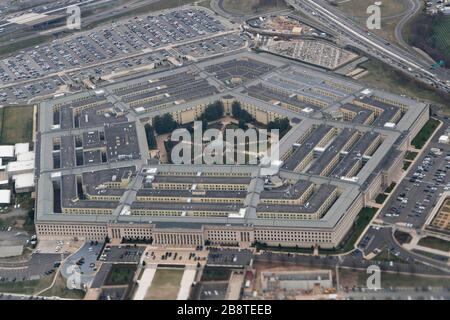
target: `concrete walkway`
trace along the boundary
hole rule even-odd
[[[137,281],[138,283],[138,288],[133,298],[133,300],[144,300],[149,287],[150,287],[157,269],[157,265],[151,265],[146,268],[143,272],[141,279]]]
[[[189,296],[191,286],[194,281],[196,273],[196,269],[191,267],[192,268],[187,267],[189,268],[186,268],[183,274],[180,284],[180,288],[177,296],[177,300],[187,300]]]

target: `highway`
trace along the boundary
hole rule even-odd
[[[394,46],[388,43],[383,39],[365,30],[354,23],[350,18],[345,16],[337,9],[334,10],[322,1],[318,0],[287,0],[288,3],[297,10],[309,15],[312,18],[324,25],[335,29],[339,34],[339,36],[347,40],[357,48],[363,51],[367,54],[380,60],[401,71],[423,83],[431,86],[445,93],[450,93],[450,78],[449,74],[442,70],[437,70],[429,71],[429,62],[423,60],[421,56],[414,55],[400,48]],[[409,11],[402,21],[406,22],[413,13],[413,11]]]
[[[381,271],[386,272],[421,275],[449,276],[450,272],[443,267],[437,267],[430,263],[421,260],[417,257],[411,254],[409,261],[402,263],[399,262],[391,263],[387,261],[377,261],[365,260],[359,250],[356,250],[351,253],[346,255],[327,255],[314,256],[302,254],[279,253],[268,251],[254,255],[253,259],[255,263],[275,263],[283,265],[281,266],[297,265],[324,268],[334,268],[337,266],[341,268],[365,270],[372,265],[376,265],[380,267]]]

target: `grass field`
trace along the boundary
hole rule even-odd
[[[408,160],[413,161],[417,155],[419,153],[415,152],[413,152],[409,151],[405,153],[405,159]]]
[[[155,274],[151,285],[145,297],[145,300],[176,300],[178,292],[180,288],[180,285],[184,270],[170,269],[157,269]]]
[[[393,181],[389,187],[385,189],[385,193],[389,194],[389,192],[390,194],[396,185],[395,181],[394,183]]]
[[[401,18],[401,14],[405,11],[407,3],[406,0],[383,0],[381,7],[381,30],[371,30],[371,32],[381,36],[392,43],[396,43],[395,34],[395,27]],[[349,16],[353,18],[354,21],[365,27],[368,16],[367,12],[367,8],[375,2],[374,0],[349,0],[351,1],[339,3],[338,8]]]
[[[338,7],[340,10],[356,19],[366,19],[368,15],[366,12],[368,7],[374,4],[374,0],[351,0],[350,1],[339,3]],[[381,11],[382,17],[390,17],[395,16],[402,13],[406,8],[404,0],[386,0],[382,2]]]
[[[228,12],[242,14],[249,14],[262,13],[270,11],[274,9],[283,9],[287,8],[283,1],[279,0],[273,0],[271,5],[267,5],[261,4],[261,0],[223,0],[223,9]]]
[[[409,166],[410,167],[412,163],[411,161],[404,161],[403,163],[403,167],[402,168],[404,171],[408,170]]]
[[[397,241],[401,244],[406,244],[411,242],[412,238],[412,236],[408,233],[401,231],[397,230],[394,232],[394,236]]]
[[[387,195],[383,193],[379,193],[375,200],[375,202],[378,204],[383,204],[387,197]]]
[[[450,112],[450,106],[448,102],[450,95],[445,97],[440,95],[431,89],[420,86],[411,79],[404,76],[399,72],[392,69],[386,66],[381,62],[373,60],[370,60],[360,65],[361,66],[370,72],[359,80],[375,88],[387,91],[393,91],[397,94],[434,102],[446,107],[448,112]]]
[[[231,269],[230,268],[220,267],[214,267],[208,266],[204,268],[202,275],[201,281],[227,281],[230,277],[231,273]]]
[[[439,121],[431,118],[428,121],[424,126],[414,138],[411,143],[411,144],[416,147],[414,148],[421,149],[427,141],[432,135],[435,131],[439,124]]]
[[[20,142],[29,142],[32,140],[33,114],[33,106],[12,106],[8,107],[0,108],[0,144],[12,144]]]
[[[448,252],[450,251],[450,242],[438,238],[432,237],[426,237],[419,240],[418,245],[431,248],[434,249],[443,251]]]
[[[66,282],[63,277],[59,274],[58,274],[54,285],[48,290],[42,293],[41,296],[45,296],[50,297],[55,296],[63,298],[72,299],[83,299],[85,293],[83,290],[71,289],[67,288],[66,283]]]
[[[372,259],[372,260],[377,261],[382,261],[387,262],[385,261],[402,262],[400,263],[405,262],[402,258],[397,257],[388,250],[388,248],[386,248],[383,250]]]

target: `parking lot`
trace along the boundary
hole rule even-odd
[[[22,50],[18,53],[4,58],[0,60],[0,103],[5,104],[27,103],[39,97],[49,96],[60,93],[76,92],[90,87],[82,82],[88,79],[96,86],[117,77],[127,77],[129,73],[160,71],[170,67],[170,58],[175,58],[181,55],[195,59],[204,58],[243,48],[247,43],[245,37],[230,29],[230,24],[216,16],[206,9],[199,7],[184,7],[184,10],[165,10],[116,22],[109,28],[99,27],[92,30]]]
[[[79,34],[60,40],[54,40],[51,44],[38,45],[28,50],[22,50],[16,55],[0,60],[0,82],[5,83],[16,81],[34,79],[52,73],[81,66],[85,66],[117,58],[147,49],[153,49],[193,39],[227,30],[225,25],[214,17],[210,12],[200,8],[186,8],[188,9],[165,11],[142,17],[136,17],[115,23],[109,28],[100,27],[85,33]]]
[[[216,282],[212,283],[208,282],[204,282],[200,284],[200,288],[199,290],[200,296],[196,298],[199,300],[221,300],[225,299],[226,294],[228,287],[228,283],[226,282]]]
[[[137,263],[139,262],[144,251],[145,247],[139,246],[129,245],[111,246],[107,245],[104,250],[100,257],[100,261],[106,262],[119,263]]]
[[[36,96],[40,96],[49,95],[53,93],[59,89],[64,83],[62,79],[58,76],[53,76],[45,79],[45,81],[32,81],[25,84],[21,84],[0,89],[0,103],[15,103],[21,101],[25,102]]]
[[[433,142],[419,158],[414,167],[411,168],[406,178],[400,184],[382,211],[380,216],[386,223],[399,224],[406,227],[418,229],[422,227],[428,215],[436,204],[439,197],[445,190],[450,190],[450,177],[447,173],[450,168],[450,146]],[[437,153],[433,153],[431,149],[441,149]]]
[[[52,274],[55,270],[57,266],[56,262],[60,262],[62,258],[61,254],[47,253],[34,253],[31,257],[30,261],[24,264],[21,264],[16,266],[12,264],[11,266],[7,267],[0,267],[0,281],[4,282],[13,281],[20,281],[31,280],[36,279],[43,276]]]
[[[241,267],[249,265],[252,259],[252,253],[250,250],[242,249],[211,249],[208,256],[207,261],[207,265],[212,266],[220,266],[237,267]]]
[[[246,44],[246,37],[237,33],[233,34],[223,35],[215,37],[210,38],[206,40],[201,40],[197,41],[184,45],[177,46],[176,50],[179,54],[189,56],[195,58],[200,58],[212,55],[223,53],[225,51],[229,51],[236,50],[242,47]]]

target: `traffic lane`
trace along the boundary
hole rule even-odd
[[[421,261],[403,249],[396,247],[399,251],[403,252],[406,256],[410,257],[410,263],[395,263],[391,265],[390,262],[365,260],[363,257],[357,254],[353,254],[342,256],[314,256],[295,254],[287,254],[267,252],[258,255],[254,255],[254,262],[273,263],[278,263],[282,265],[290,265],[295,264],[304,266],[324,268],[335,268],[336,266],[357,269],[362,269],[366,270],[369,266],[374,265],[379,266],[381,270],[385,271],[422,274],[439,275],[449,275],[450,273],[436,268],[432,266],[419,263]],[[391,240],[391,243],[396,243]]]
[[[376,249],[381,250],[388,246],[389,242],[388,240],[391,233],[391,228],[382,227],[376,226],[371,226],[366,233],[358,245],[358,247],[366,256],[371,253],[375,253]],[[365,238],[371,239],[368,241],[364,242]]]
[[[97,258],[102,248],[102,243],[94,242],[86,242],[78,251],[73,254],[66,260],[62,269],[64,274],[68,267],[72,265],[76,265],[79,269],[82,274],[90,275],[94,273],[93,269],[94,269]]]
[[[376,227],[379,229],[371,228],[368,231],[373,239],[368,246],[363,249],[363,251],[366,256],[372,253],[375,254],[379,253],[384,250],[388,250],[389,254],[391,254],[392,259],[391,261],[397,260],[402,260],[405,264],[414,265],[421,262],[417,260],[415,255],[410,252],[406,250],[394,240],[393,232],[391,227]],[[390,260],[386,262],[390,264]]]
[[[345,300],[450,300],[450,296],[449,292],[445,290],[437,291],[424,292],[419,290],[400,290],[402,291],[395,290],[391,291],[387,290],[383,290],[379,291],[374,291],[354,292],[352,291],[344,295]]]
[[[399,252],[400,253],[399,257],[401,258],[409,264],[414,266],[414,269],[416,265],[428,266],[437,271],[437,274],[446,275],[450,274],[450,270],[449,269],[446,260],[445,262],[432,259],[426,256],[418,255],[415,253],[407,250],[402,247],[394,238],[394,234],[390,232],[390,235],[385,239],[389,241],[388,242],[391,251]]]

